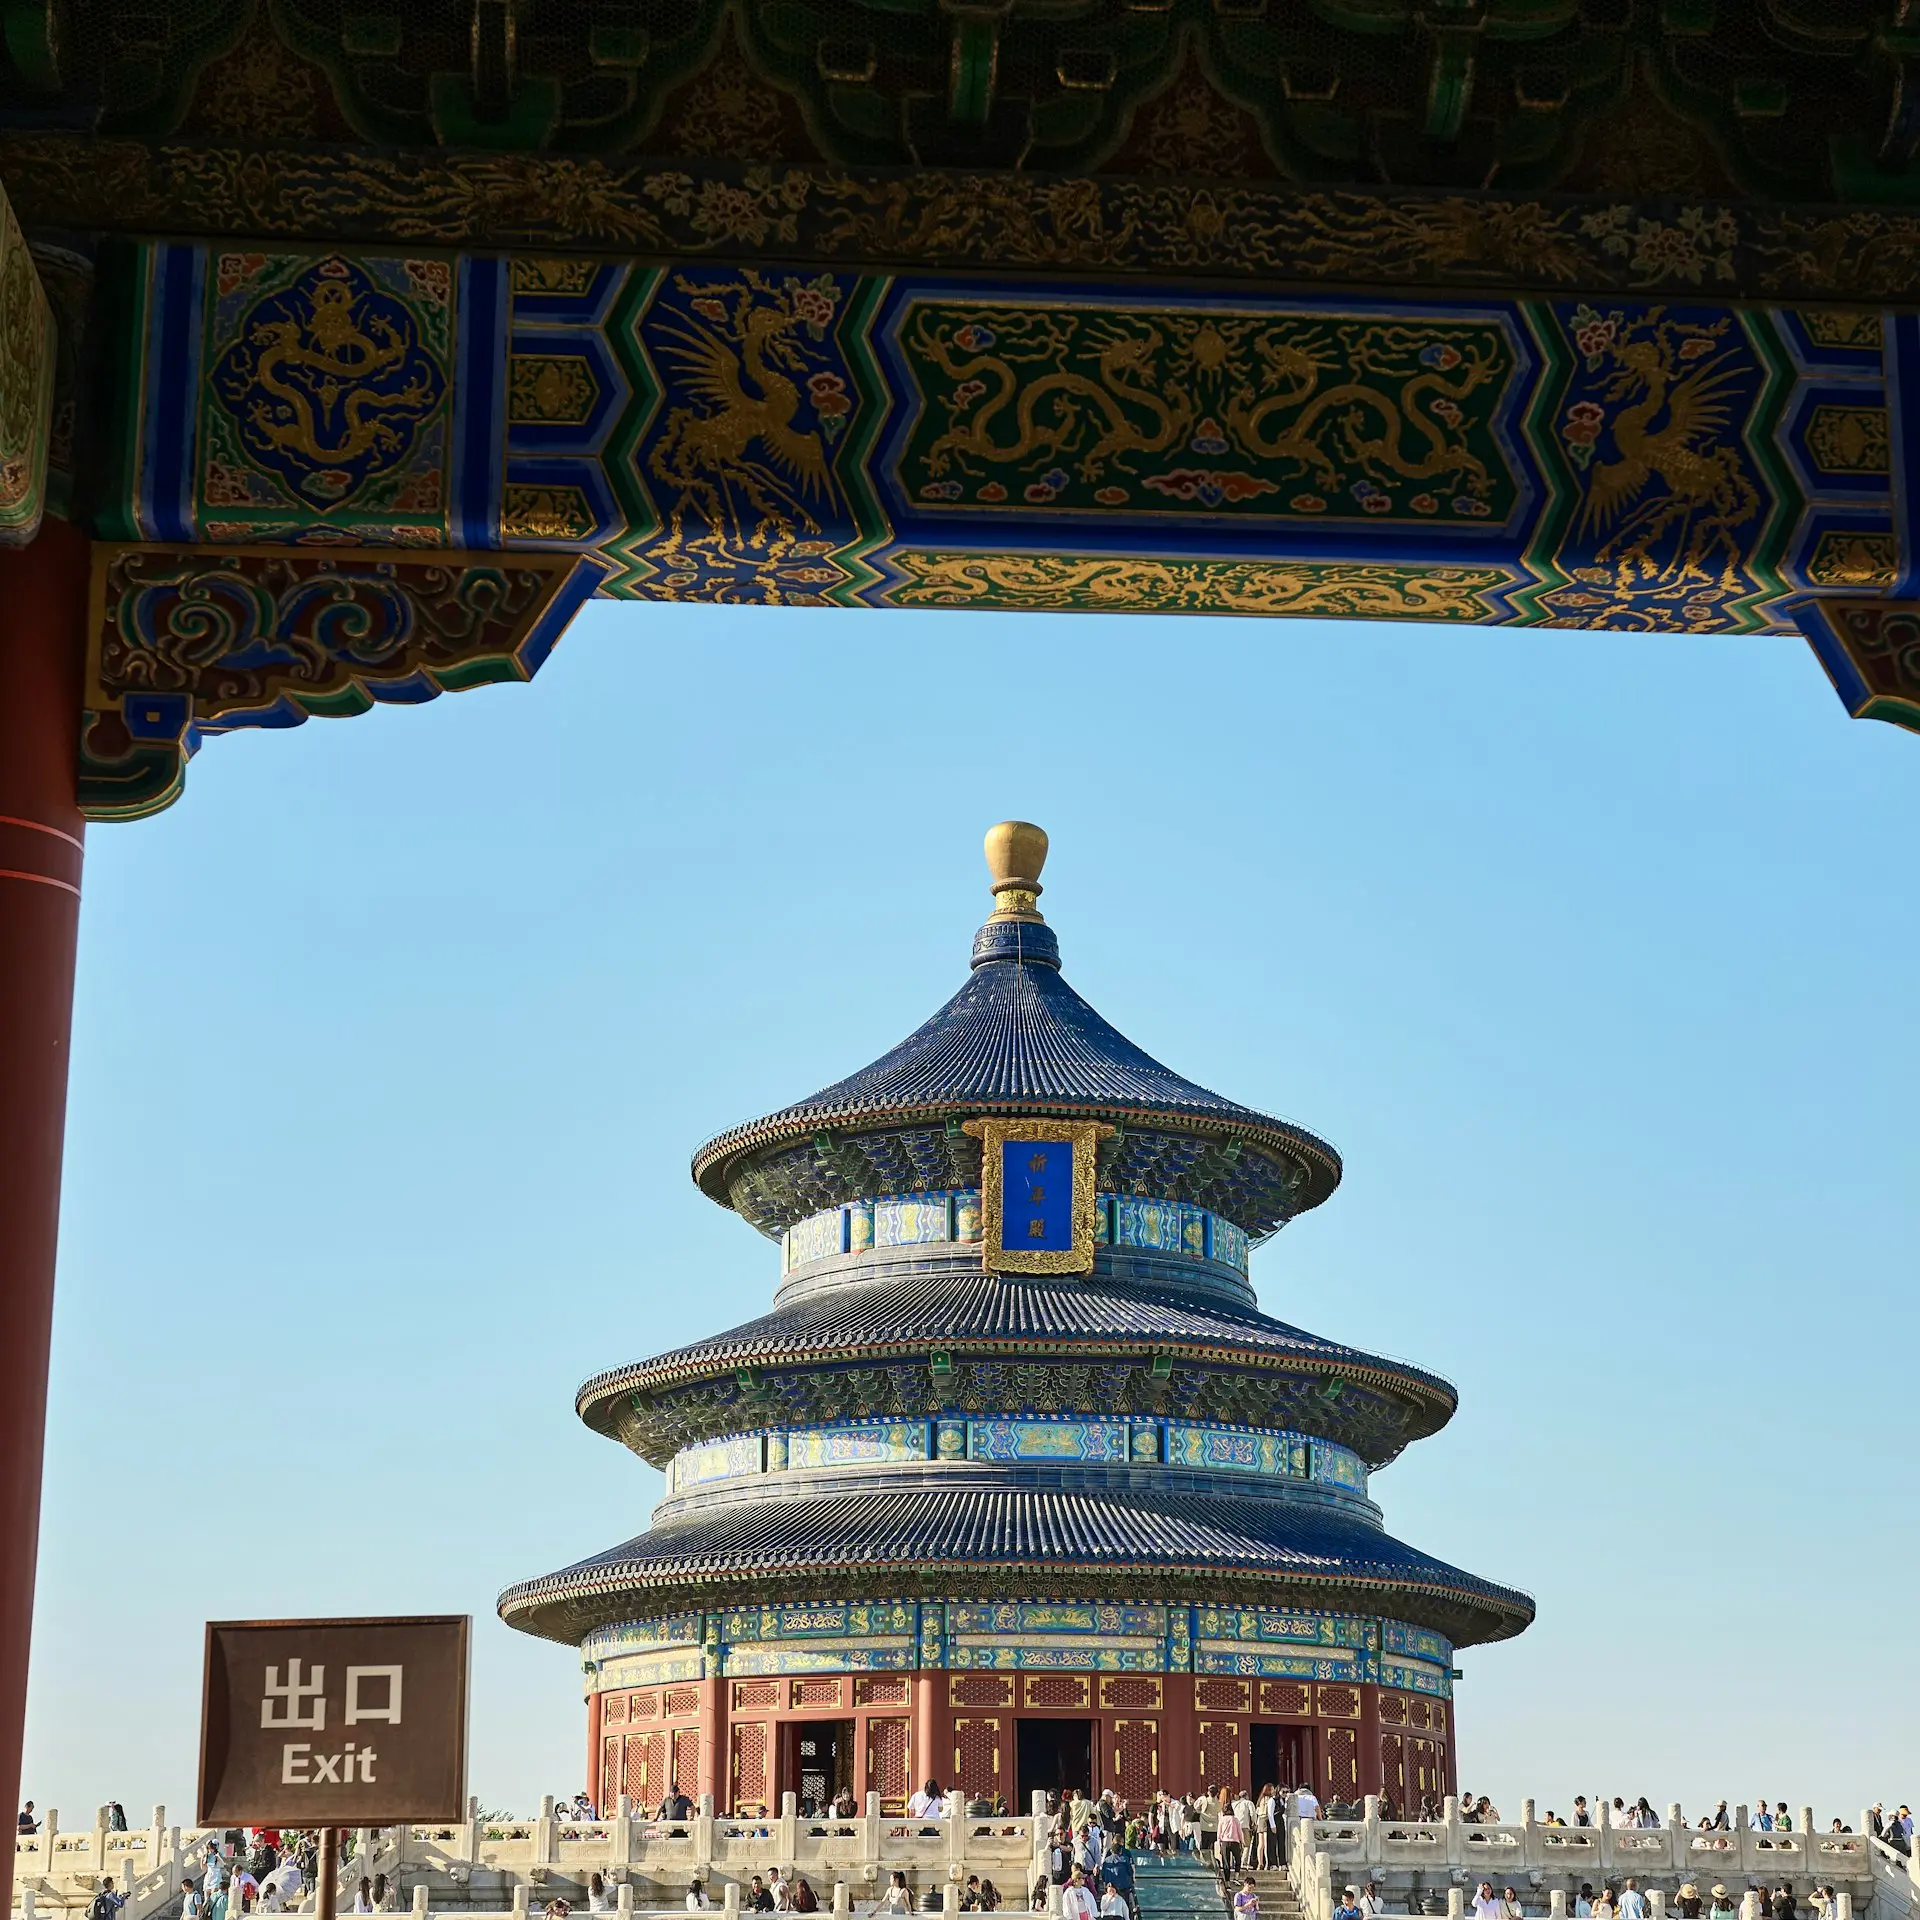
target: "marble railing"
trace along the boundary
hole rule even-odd
[[[1545,1826],[1534,1819],[1534,1802],[1524,1802],[1519,1823],[1474,1826],[1459,1819],[1457,1802],[1449,1798],[1437,1820],[1382,1818],[1377,1799],[1368,1799],[1362,1817],[1291,1822],[1288,1873],[1306,1920],[1329,1920],[1339,1888],[1377,1880],[1390,1909],[1436,1911],[1439,1903],[1457,1920],[1480,1880],[1490,1881],[1498,1891],[1512,1885],[1525,1908],[1562,1920],[1579,1885],[1636,1879],[1654,1920],[1663,1920],[1681,1885],[1691,1882],[1704,1893],[1717,1882],[1741,1898],[1746,1920],[1752,1920],[1754,1887],[1793,1884],[1804,1912],[1814,1887],[1834,1887],[1840,1909],[1830,1920],[1849,1920],[1870,1905],[1876,1920],[1920,1914],[1920,1864],[1871,1837],[1864,1813],[1855,1832],[1818,1831],[1811,1808],[1801,1808],[1792,1831],[1763,1831],[1749,1824],[1745,1807],[1735,1809],[1730,1831],[1685,1826],[1676,1804],[1660,1828]]]
[[[881,1814],[879,1795],[869,1796],[866,1814],[845,1818],[802,1818],[789,1794],[780,1813],[757,1818],[714,1814],[709,1801],[685,1821],[658,1821],[633,1814],[624,1796],[614,1819],[579,1822],[556,1814],[550,1800],[530,1819],[482,1817],[476,1802],[469,1820],[445,1825],[415,1825],[358,1833],[345,1881],[384,1871],[404,1899],[429,1897],[436,1915],[471,1905],[492,1912],[544,1905],[557,1894],[584,1909],[586,1885],[597,1871],[626,1912],[663,1900],[682,1910],[687,1882],[701,1880],[717,1908],[731,1904],[756,1873],[807,1877],[825,1906],[839,1887],[854,1908],[872,1904],[896,1869],[905,1873],[916,1897],[935,1888],[954,1901],[968,1874],[994,1880],[1011,1904],[1024,1905],[1047,1839],[1044,1816],[960,1816],[939,1821]],[[17,1839],[15,1880],[23,1915],[86,1906],[105,1874],[131,1896],[119,1920],[146,1920],[165,1911],[203,1858],[209,1831],[166,1826],[164,1808],[155,1808],[152,1826],[135,1834],[109,1832],[101,1822],[86,1832],[63,1833],[51,1812],[42,1833]]]

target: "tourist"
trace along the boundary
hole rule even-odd
[[[870,1912],[876,1914],[907,1915],[912,1913],[912,1903],[904,1871],[895,1870],[891,1875],[890,1882]],[[1043,1894],[1040,1899],[1040,1910],[1045,1911],[1046,1901]]]
[[[1772,1905],[1773,1920],[1796,1920],[1796,1900],[1790,1884],[1783,1881],[1775,1894]]]
[[[1642,1830],[1659,1828],[1662,1822],[1645,1796],[1640,1796],[1637,1801],[1634,1811],[1634,1825]]]
[[[1036,1914],[1046,1914],[1049,1910],[1049,1899],[1052,1882],[1045,1874],[1035,1880],[1029,1896],[1029,1911]]]
[[[113,1877],[107,1876],[102,1879],[99,1891],[95,1895],[87,1910],[88,1920],[113,1920],[129,1896],[124,1892],[115,1893]]]
[[[1075,1867],[1063,1892],[1061,1910],[1062,1920],[1098,1920],[1097,1902],[1080,1869]]]
[[[1131,1909],[1125,1896],[1111,1880],[1104,1882],[1104,1890],[1099,1900],[1098,1911],[1101,1920],[1131,1920]]]
[[[1243,1873],[1241,1886],[1234,1895],[1232,1905],[1232,1920],[1259,1920],[1259,1901],[1254,1875]]]
[[[1844,1834],[1853,1832],[1851,1827],[1836,1816],[1832,1821],[1830,1827],[1830,1834]]]
[[[35,1811],[35,1802],[28,1800],[18,1815],[17,1824],[17,1832],[21,1835],[37,1834],[40,1829],[40,1824]]]
[[[1763,1797],[1757,1801],[1752,1824],[1757,1831],[1770,1832],[1774,1826],[1767,1800]]]
[[[1591,1828],[1594,1823],[1584,1795],[1575,1797],[1572,1824],[1575,1828]]]
[[[191,1876],[182,1879],[183,1894],[181,1920],[199,1920],[205,1910],[204,1896],[196,1887]]]
[[[1647,1920],[1647,1905],[1644,1897],[1637,1888],[1637,1881],[1630,1876],[1626,1881],[1624,1890],[1618,1904],[1619,1920]]]
[[[701,1881],[697,1878],[689,1882],[684,1904],[687,1912],[707,1911],[710,1906],[709,1898]]]
[[[980,1889],[979,1910],[983,1913],[993,1913],[999,1911],[1003,1904],[1003,1897],[999,1892],[994,1882],[989,1878],[982,1878]]]
[[[1358,1894],[1356,1888],[1350,1885],[1343,1889],[1334,1906],[1332,1920],[1359,1920]]]
[[[1593,1890],[1590,1883],[1582,1883],[1577,1896],[1573,1903],[1573,1913],[1576,1920],[1590,1920],[1594,1907]]]
[[[790,1911],[810,1914],[819,1912],[819,1899],[804,1876],[797,1876],[792,1890]]]
[[[557,1895],[547,1902],[543,1910],[545,1920],[567,1920],[571,1912],[571,1903]]]
[[[1719,1831],[1730,1831],[1732,1825],[1727,1802],[1723,1797],[1718,1803],[1715,1811],[1710,1820],[1705,1820],[1701,1823],[1710,1830]]]
[[[1298,1820],[1313,1820],[1319,1816],[1320,1804],[1310,1785],[1302,1784],[1296,1788],[1293,1797],[1294,1817]]]
[[[1561,1818],[1554,1810],[1549,1809],[1547,1813],[1543,1824],[1549,1828],[1557,1828],[1564,1827],[1566,1823]]]
[[[1733,1920],[1737,1912],[1736,1904],[1724,1884],[1715,1884],[1710,1890],[1709,1920]]]
[[[1364,1888],[1359,1904],[1362,1920],[1380,1920],[1386,1911],[1384,1900],[1377,1881],[1369,1880]]]
[[[1218,1824],[1222,1801],[1221,1789],[1209,1791],[1204,1789],[1195,1803],[1194,1814],[1197,1831],[1197,1852],[1204,1855],[1214,1852],[1217,1842]]]
[[[1495,1898],[1490,1881],[1481,1881],[1469,1906],[1475,1920],[1499,1920],[1499,1901]]]
[[[1616,1831],[1629,1828],[1632,1823],[1632,1817],[1621,1796],[1616,1796],[1612,1802],[1609,1814],[1609,1826]]]
[[[1789,1815],[1787,1803],[1778,1802],[1774,1818],[1774,1830],[1786,1832],[1793,1830],[1793,1822]]]
[[[1500,1906],[1501,1920],[1525,1920],[1524,1909],[1513,1886],[1504,1887]]]
[[[1223,1887],[1230,1878],[1240,1870],[1244,1830],[1234,1802],[1223,1800],[1217,1816],[1216,1843],[1216,1860]]]
[[[758,1912],[769,1912],[774,1910],[774,1898],[760,1874],[752,1875],[750,1894],[743,1904],[747,1909]]]
[[[1771,1890],[1763,1884],[1752,1890],[1758,1914],[1765,1920],[1771,1920],[1773,1910]]]
[[[1676,1899],[1676,1907],[1683,1920],[1698,1920],[1702,1910],[1702,1903],[1696,1886],[1690,1882],[1681,1884]]]
[[[588,1911],[594,1914],[605,1913],[613,1909],[614,1900],[602,1874],[596,1870],[590,1877],[588,1885]]]
[[[855,1817],[857,1810],[857,1804],[851,1786],[842,1788],[834,1800],[832,1810],[835,1817],[841,1819],[849,1819]]]
[[[123,1806],[117,1800],[109,1801],[107,1810],[108,1816],[107,1826],[109,1831],[120,1832],[128,1831],[127,1819]]]
[[[1611,1885],[1604,1882],[1598,1894],[1591,1903],[1591,1912],[1594,1920],[1617,1920],[1617,1914]]]

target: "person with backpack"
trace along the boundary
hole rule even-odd
[[[88,1920],[113,1920],[127,1900],[128,1896],[125,1892],[115,1892],[112,1876],[107,1876],[102,1879],[100,1886],[88,1908]]]

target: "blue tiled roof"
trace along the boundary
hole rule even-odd
[[[936,1268],[895,1279],[837,1286],[807,1294],[751,1322],[668,1353],[596,1376],[581,1387],[576,1402],[581,1417],[602,1432],[614,1432],[623,1401],[703,1376],[728,1375],[740,1367],[810,1367],[883,1364],[898,1352],[918,1360],[936,1346],[960,1358],[1004,1348],[1023,1361],[1050,1354],[1162,1351],[1253,1366],[1282,1367],[1354,1381],[1392,1404],[1391,1429],[1371,1436],[1334,1432],[1331,1415],[1318,1429],[1353,1445],[1375,1466],[1446,1422],[1457,1404],[1453,1387],[1433,1373],[1332,1342],[1228,1302],[1103,1276],[997,1276]]]
[[[1457,1646],[1509,1637],[1534,1617],[1531,1597],[1453,1568],[1337,1510],[1258,1499],[1154,1497],[1115,1491],[956,1488],[731,1503],[685,1515],[562,1571],[509,1588],[498,1601],[502,1618],[524,1630],[576,1645],[595,1625],[694,1601],[694,1593],[749,1584],[756,1599],[803,1581],[811,1592],[855,1582],[862,1597],[878,1597],[902,1579],[918,1590],[929,1571],[951,1570],[956,1579],[1015,1569],[1050,1591],[1063,1585],[1117,1592],[1116,1576],[1177,1571],[1208,1583],[1208,1596],[1376,1609],[1444,1632]]]
[[[1067,983],[1051,958],[1008,947],[978,960],[965,986],[913,1034],[872,1064],[800,1102],[714,1137],[694,1155],[694,1175],[708,1194],[728,1205],[728,1174],[741,1157],[776,1143],[836,1129],[862,1130],[921,1115],[1008,1113],[1085,1114],[1188,1128],[1267,1147],[1305,1175],[1291,1212],[1319,1203],[1339,1180],[1340,1162],[1333,1148],[1300,1127],[1223,1098],[1162,1065],[1116,1030]]]

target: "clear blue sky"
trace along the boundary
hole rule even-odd
[[[958,986],[987,898],[979,835],[1001,816],[1037,819],[1053,836],[1045,902],[1074,985],[1147,1049],[1197,1080],[1318,1129],[1347,1156],[1339,1193],[1254,1256],[1262,1302],[1279,1317],[1441,1370],[1460,1387],[1460,1415],[1374,1482],[1396,1532],[1539,1597],[1539,1622],[1519,1641],[1462,1655],[1463,1776],[1512,1813],[1586,1792],[1811,1800],[1824,1813],[1918,1794],[1911,1700],[1919,1105],[1912,1036],[1920,921],[1920,738],[1848,719],[1798,642],[1282,623],[593,607],[533,684],[210,745],[173,811],[90,836],[26,1792],[78,1824],[107,1796],[189,1817],[204,1618],[461,1609],[477,1616],[473,1788],[496,1807],[582,1784],[583,1720],[574,1655],[498,1625],[495,1592],[638,1532],[659,1477],[572,1417],[580,1378],[762,1312],[777,1277],[775,1249],[691,1187],[688,1154],[713,1131],[807,1093],[890,1047]]]

